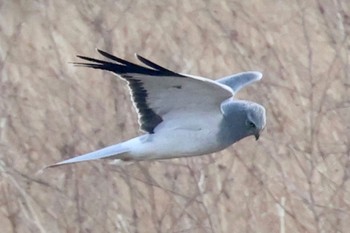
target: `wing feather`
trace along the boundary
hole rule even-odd
[[[233,93],[231,89],[223,84],[205,78],[189,76],[171,71],[154,63],[138,55],[137,58],[148,67],[143,67],[114,56],[104,51],[98,50],[99,53],[113,62],[106,61],[83,56],[78,57],[89,62],[80,62],[74,63],[75,65],[110,71],[127,81],[129,86],[134,104],[138,112],[139,118],[140,128],[145,131],[150,133],[154,133],[156,127],[163,121],[176,121],[177,125],[188,124],[189,114],[195,114],[204,117],[214,112],[216,113],[220,112],[220,104],[225,100],[232,97]]]
[[[263,75],[259,72],[255,71],[251,71],[247,72],[244,72],[232,75],[216,80],[218,82],[225,85],[230,87],[233,91],[235,93],[236,93],[241,89],[250,84],[257,81],[261,80],[262,76]]]

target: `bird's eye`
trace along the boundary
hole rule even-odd
[[[253,122],[249,121],[247,122],[249,127],[252,128],[256,128],[256,126]]]

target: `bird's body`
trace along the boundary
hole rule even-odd
[[[170,125],[166,123],[160,124],[156,129],[154,134],[148,134],[140,136],[136,140],[132,139],[129,143],[137,143],[139,146],[130,146],[131,150],[130,151],[132,158],[139,159],[165,159],[179,157],[195,156],[215,152],[221,150],[223,146],[218,140],[219,128],[218,121],[219,123],[222,117],[223,116],[217,115],[203,117],[203,119],[199,119],[193,124],[175,125],[177,124]],[[208,125],[217,127],[205,127]],[[127,141],[125,145],[129,145]],[[173,148],[170,151],[169,148]]]
[[[53,166],[104,158],[109,158],[127,160],[141,160],[164,159],[202,155],[219,151],[248,136],[255,135],[258,139],[260,131],[265,127],[265,109],[260,105],[249,101],[237,100],[233,98],[234,94],[244,86],[261,79],[261,74],[257,72],[247,72],[220,79],[218,81],[172,72],[138,55],[137,58],[152,69],[133,64],[102,51],[98,50],[104,56],[114,61],[110,62],[79,56],[77,56],[91,63],[74,63],[81,66],[111,71],[127,81],[130,88],[134,105],[138,111],[140,128],[147,133],[137,137],[121,143],[54,164]]]

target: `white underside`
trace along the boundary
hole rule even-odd
[[[146,134],[130,140],[123,143],[123,146],[130,149],[127,154],[131,159],[136,160],[165,159],[171,158],[202,155],[215,152],[222,149],[223,146],[218,142],[217,137],[222,114],[211,117],[205,116],[204,119],[198,119],[195,123],[193,122],[189,125],[178,126],[178,122],[172,126],[171,122],[167,122],[165,127],[163,127],[162,122],[156,129],[155,134]]]

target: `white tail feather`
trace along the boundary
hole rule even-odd
[[[99,150],[82,155],[66,160],[57,163],[49,166],[46,168],[50,167],[53,167],[68,164],[75,163],[92,160],[109,158],[116,157],[117,159],[116,155],[119,155],[125,153],[129,151],[129,149],[122,145],[124,143],[119,143],[121,144],[118,144],[103,148]]]

